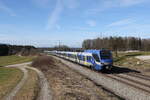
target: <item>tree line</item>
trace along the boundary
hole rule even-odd
[[[26,56],[31,55],[35,55],[37,53],[37,49],[33,46],[29,46],[15,45],[1,44],[0,45],[0,56],[13,55],[18,54],[19,55]]]
[[[95,39],[88,39],[84,40],[82,44],[82,48],[87,49],[109,49],[115,51],[120,51],[135,50],[146,51],[150,51],[150,39],[145,39],[134,37],[114,37],[110,36],[112,37],[107,37],[101,38],[99,37]]]

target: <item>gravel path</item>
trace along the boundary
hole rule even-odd
[[[137,56],[135,57],[141,60],[150,60],[150,55],[146,55],[148,56]]]
[[[97,84],[100,85],[101,85],[110,90],[121,97],[122,97],[127,100],[150,100],[150,94],[147,94],[144,92],[132,87],[125,84],[112,79],[98,73],[94,72],[89,69],[85,68],[82,66],[75,64],[72,63],[65,60],[61,59],[57,57],[54,57],[57,59],[61,61],[69,67],[77,71],[81,74],[87,77]]]
[[[25,67],[16,67],[19,68],[24,74],[24,75],[22,79],[21,80],[17,85],[10,93],[6,95],[5,100],[13,100],[13,98],[21,88],[24,84],[28,77],[28,70],[25,69]]]
[[[27,66],[29,64],[31,64],[31,62],[26,63],[18,64],[6,66],[7,67],[15,67],[20,69],[24,74],[23,78],[21,80],[13,90],[7,95],[6,94],[5,100],[13,100],[13,97],[17,94],[24,84],[28,77],[28,72],[27,68],[32,70],[36,71],[39,77],[39,82],[40,80],[39,84],[40,82],[39,87],[40,85],[40,90],[39,94],[37,98],[37,100],[52,100],[51,92],[49,88],[49,86],[47,80],[42,72],[35,68]]]
[[[37,69],[32,67],[26,67],[35,71],[36,71],[39,77],[40,83],[40,89],[41,89],[39,93],[39,96],[37,100],[52,100],[52,96],[49,94],[52,94],[49,88],[48,82],[43,73]]]

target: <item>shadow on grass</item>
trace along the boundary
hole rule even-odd
[[[139,56],[143,54],[138,53],[136,54],[128,54],[125,56],[130,57]]]
[[[131,69],[123,67],[113,66],[112,70],[108,71],[104,71],[104,73],[111,74],[115,74],[128,73],[134,72],[135,73],[140,73],[140,71],[138,71]]]
[[[115,57],[114,62],[117,62],[125,59],[126,57],[127,56],[124,56],[116,58]]]
[[[114,58],[114,62],[120,61],[123,60],[128,57],[133,57],[143,55],[139,53],[135,54],[127,54],[123,56],[119,57],[115,59]]]
[[[115,57],[114,62],[118,62],[123,60],[129,57],[133,57],[143,55],[139,53],[136,54],[128,54],[121,57],[116,58]]]

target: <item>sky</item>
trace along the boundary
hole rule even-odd
[[[51,47],[59,44],[63,45],[67,45],[71,47],[81,47],[83,40],[87,39],[91,39],[99,37],[118,36],[132,36],[144,38],[150,38],[150,0],[0,0],[0,43],[16,44],[21,45],[33,45],[37,47]]]

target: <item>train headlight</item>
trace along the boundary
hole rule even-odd
[[[109,69],[109,66],[106,66],[106,69]]]
[[[109,65],[111,63],[100,63],[103,65]]]

